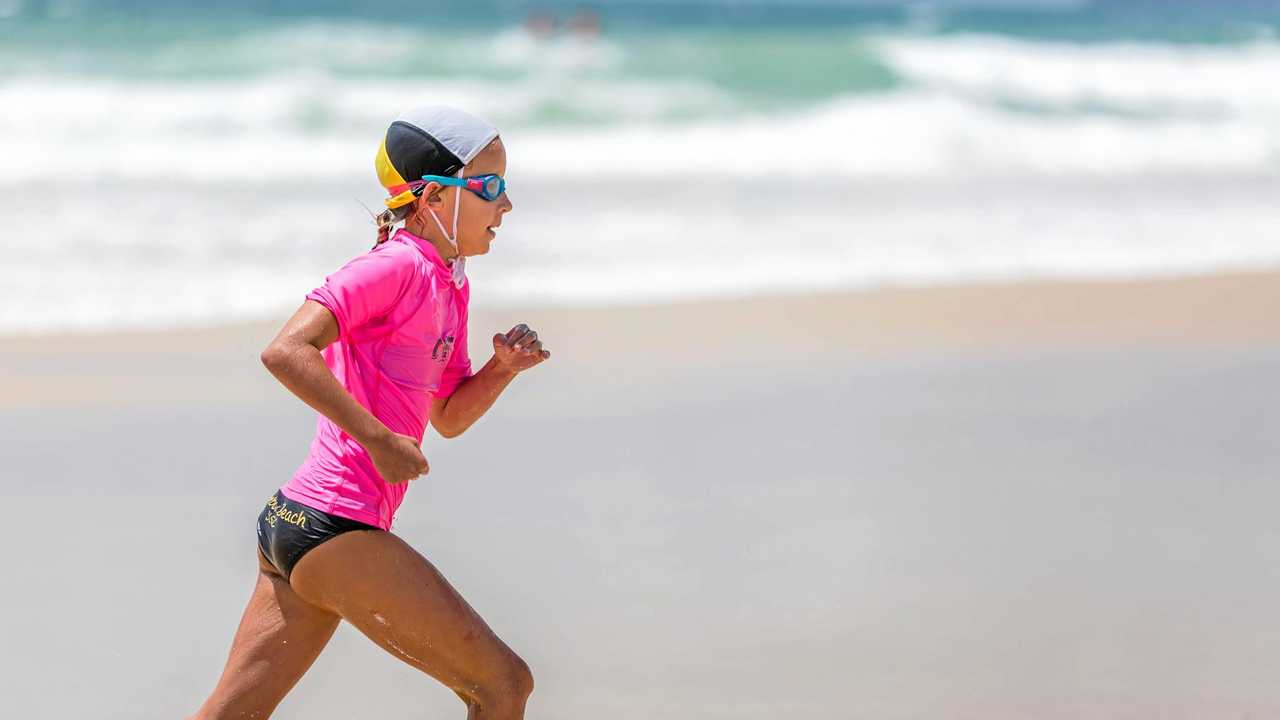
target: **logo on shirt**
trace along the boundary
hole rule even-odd
[[[433,360],[444,362],[449,355],[452,349],[454,341],[454,336],[443,336],[437,340],[433,349],[431,356]]]

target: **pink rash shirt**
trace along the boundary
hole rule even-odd
[[[470,282],[457,289],[450,269],[429,241],[402,230],[372,250],[351,260],[305,297],[327,307],[338,321],[339,338],[321,352],[326,364],[347,391],[392,431],[421,440],[426,429],[432,397],[448,397],[472,372],[467,350],[467,322]],[[290,499],[319,510],[389,530],[409,483],[388,484],[377,472],[365,448],[321,413],[308,457],[281,491]]]

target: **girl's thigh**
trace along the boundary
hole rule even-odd
[[[432,564],[400,538],[386,531],[351,531],[335,537],[307,553],[295,567],[290,580],[297,593],[311,603],[341,616],[393,655],[433,676],[469,702],[482,703],[487,692],[504,693],[532,689],[528,667],[493,631]]]
[[[312,664],[332,636],[340,619],[338,615],[304,601],[291,588],[289,584],[259,555],[260,567],[255,586],[234,638],[226,665],[215,689],[194,717],[199,720],[220,718],[267,717]]]

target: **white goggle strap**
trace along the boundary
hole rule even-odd
[[[456,240],[462,188],[457,186],[455,196],[455,203],[453,215],[453,234],[448,233],[437,215],[428,207],[429,212],[443,235],[454,249],[458,253],[452,265],[452,279],[456,287],[460,289],[466,281],[465,272],[465,259],[460,253],[460,249]],[[461,167],[454,175],[459,178],[462,172]]]

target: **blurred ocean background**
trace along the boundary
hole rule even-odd
[[[1060,277],[1144,276],[1280,266],[1280,2],[1154,1],[947,3],[648,1],[595,2],[584,26],[579,2],[479,2],[460,8],[387,10],[385,3],[175,3],[4,0],[0,16],[0,333],[183,326],[283,316],[331,271],[372,244],[373,230],[364,208],[382,206],[371,162],[385,126],[405,107],[431,102],[458,105],[498,123],[508,144],[510,194],[515,205],[489,255],[470,264],[477,299],[497,303],[640,303],[773,292]]]
[[[1280,323],[1280,0],[837,2],[631,0],[449,3],[0,1],[0,503],[13,511],[3,525],[0,716],[31,720],[185,718],[213,688],[257,570],[253,524],[263,500],[303,462],[316,415],[260,367],[259,354],[308,290],[375,241],[367,207],[382,205],[372,160],[386,126],[406,106],[452,103],[493,119],[507,138],[512,203],[490,255],[472,261],[471,360],[484,363],[488,335],[524,321],[540,330],[555,358],[516,382],[463,439],[424,438],[431,469],[398,512],[394,530],[430,559],[535,672],[530,720],[937,720],[1198,720],[1280,718],[1280,523]],[[460,717],[458,697],[345,625],[274,718]]]

